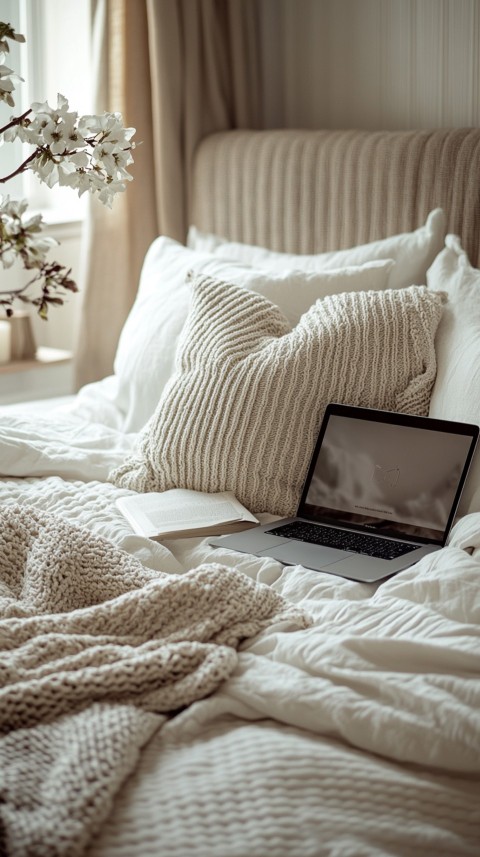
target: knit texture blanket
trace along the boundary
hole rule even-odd
[[[245,575],[217,565],[204,565],[179,577],[150,570],[108,541],[62,519],[19,505],[0,510],[0,856],[81,855],[111,809],[116,791],[135,766],[142,747],[169,715],[212,693],[235,668],[237,644],[274,622],[287,621],[291,627],[306,627],[308,618],[267,586],[252,581]]]

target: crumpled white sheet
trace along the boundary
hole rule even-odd
[[[476,557],[453,545],[426,557],[422,561],[378,585],[363,584],[266,560],[242,559],[242,569],[268,583],[292,601],[304,607],[315,619],[315,626],[292,636],[267,632],[245,648],[236,673],[207,704],[251,720],[264,716],[316,733],[341,738],[356,747],[394,759],[446,770],[480,773],[480,513],[459,521],[453,534],[454,545],[475,545]],[[184,565],[214,557],[220,563],[237,563],[237,554],[220,548],[213,553],[204,543],[176,543],[175,556]]]
[[[83,421],[73,416],[40,413],[29,415],[16,414],[14,409],[10,412],[5,408],[0,411],[0,476],[29,477],[59,475],[66,479],[93,480],[105,481],[113,468],[119,466],[133,449],[137,439],[137,434],[127,434],[99,423]]]
[[[126,412],[128,408],[128,403],[123,403],[119,386],[119,380],[117,375],[111,375],[99,381],[93,382],[82,387],[77,394],[64,403],[55,408],[55,413],[60,416],[67,415],[88,422],[97,422],[114,429],[123,431],[126,421]],[[120,407],[124,404],[125,408]]]

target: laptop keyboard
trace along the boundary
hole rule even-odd
[[[271,534],[278,536],[353,552],[387,560],[395,559],[413,550],[418,549],[418,545],[394,541],[351,531],[339,530],[326,526],[298,521],[265,531]]]

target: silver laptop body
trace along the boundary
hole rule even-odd
[[[358,581],[375,582],[409,567],[427,554],[444,546],[453,521],[480,430],[474,425],[330,403],[326,410],[296,516],[253,528],[237,534],[209,539],[209,544],[259,556],[271,557],[287,565],[298,565]]]

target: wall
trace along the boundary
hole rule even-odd
[[[265,119],[265,127],[399,129],[480,126],[480,0],[262,0],[261,8]]]

